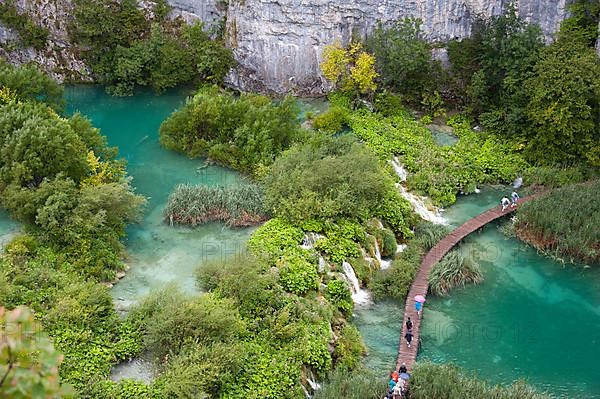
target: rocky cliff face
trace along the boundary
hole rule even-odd
[[[354,33],[364,38],[378,23],[405,17],[417,17],[423,21],[423,29],[430,41],[441,41],[469,36],[473,19],[479,15],[488,16],[501,14],[505,6],[506,0],[230,0],[227,23],[230,44],[241,64],[240,68],[230,75],[231,83],[243,89],[282,92],[292,91],[307,94],[321,93],[326,87],[319,74],[320,57],[324,46],[337,40],[347,43]],[[565,15],[565,0],[520,0],[517,4],[519,14],[529,21],[539,23],[546,37],[549,41]]]
[[[24,49],[19,47],[16,34],[0,25],[0,55],[7,59],[14,64],[25,64],[33,62],[39,65],[56,80],[61,81],[67,78],[86,81],[91,79],[89,70],[78,57],[68,38],[67,28],[72,10],[70,0],[16,0],[16,6],[21,12],[26,13],[39,25],[49,30],[49,38],[46,48],[39,50],[28,48]]]
[[[378,23],[405,17],[419,17],[423,22],[423,28],[430,41],[441,41],[469,36],[472,22],[477,15],[489,16],[501,14],[508,0],[168,0],[174,8],[172,16],[180,16],[189,21],[200,19],[211,26],[226,17],[227,38],[240,65],[228,78],[231,84],[245,90],[318,94],[324,92],[325,84],[318,71],[323,47],[337,40],[347,43],[353,35],[366,36]],[[56,77],[69,76],[86,79],[89,75],[87,68],[78,60],[69,43],[66,28],[71,8],[70,0],[16,0],[19,8],[29,13],[36,21],[50,30],[50,40],[47,48],[41,51],[5,48],[0,53],[17,63],[36,61]],[[565,15],[565,3],[572,0],[518,0],[516,5],[521,16],[532,22],[538,23],[549,41]],[[0,26],[0,42],[10,42],[13,34]]]

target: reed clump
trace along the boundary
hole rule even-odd
[[[516,235],[536,248],[558,258],[574,261],[593,263],[600,263],[600,200],[600,179],[586,183],[571,185],[556,189],[538,198],[524,204],[518,209],[517,220],[514,231]]]
[[[238,186],[224,186],[211,187],[200,185],[183,184],[178,186],[169,197],[164,213],[165,220],[170,223],[196,226],[202,224],[214,221],[219,221],[233,227],[243,227],[258,224],[268,218],[263,206],[263,189],[256,184],[246,183]]]
[[[438,263],[432,269],[429,275],[429,289],[433,294],[441,296],[446,296],[451,289],[460,286],[464,286],[467,284],[480,284],[483,280],[483,275],[479,266],[471,257],[465,257],[457,250],[452,250]]]

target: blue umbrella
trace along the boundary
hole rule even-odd
[[[404,380],[408,380],[410,377],[411,376],[407,373],[401,373],[399,374],[399,378],[400,378]]]

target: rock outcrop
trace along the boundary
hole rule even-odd
[[[228,8],[227,19],[227,29],[229,41],[241,66],[229,76],[231,84],[247,90],[263,90],[281,93],[291,91],[307,94],[321,93],[325,87],[318,70],[323,46],[338,40],[346,44],[354,34],[364,38],[379,23],[406,17],[417,17],[423,21],[423,29],[429,40],[436,41],[468,37],[472,23],[478,15],[487,16],[502,14],[507,1],[501,0],[299,0],[231,0]],[[516,4],[519,14],[527,20],[539,24],[549,41],[565,15],[565,0],[521,0]]]
[[[319,94],[327,88],[318,70],[323,47],[337,40],[346,43],[355,35],[365,38],[378,23],[405,17],[417,17],[423,21],[423,29],[429,40],[436,41],[468,37],[473,20],[479,15],[488,16],[501,14],[509,0],[168,0],[173,7],[172,15],[181,17],[188,21],[201,20],[209,27],[226,20],[227,43],[232,47],[239,65],[228,77],[229,83],[244,90],[269,91],[278,93]],[[5,44],[0,53],[15,63],[37,62],[56,78],[71,77],[89,80],[89,71],[72,50],[66,30],[71,9],[70,0],[17,0],[18,7],[30,14],[35,21],[49,29],[50,36],[47,48],[40,51],[29,49],[17,49]],[[517,0],[516,6],[520,15],[530,22],[539,23],[548,42],[566,15],[565,6],[570,0]],[[15,35],[0,26],[0,43],[10,43]],[[600,39],[597,48],[600,54]],[[443,59],[444,54],[435,54]]]

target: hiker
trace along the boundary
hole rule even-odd
[[[513,207],[517,206],[517,202],[520,198],[520,197],[516,191],[513,191],[511,195],[511,201],[512,199],[511,207]]]
[[[399,376],[398,372],[394,371],[391,374],[391,379],[395,381],[396,382],[398,382]]]
[[[423,304],[421,302],[417,301],[415,303],[415,309],[418,315],[420,316],[420,314],[422,307]]]
[[[413,335],[411,331],[407,331],[406,335],[405,333],[405,338],[407,342],[407,344],[409,348],[411,347],[411,343],[412,341]]]
[[[502,211],[506,211],[504,210],[510,205],[510,201],[505,195],[501,200],[502,207]]]
[[[393,391],[393,398],[401,398],[404,389],[404,385],[403,380],[401,380],[394,386]]]
[[[390,379],[389,384],[389,391],[390,395],[392,393],[394,388],[396,384],[396,382],[392,379]]]
[[[407,368],[405,363],[403,362],[399,369],[399,372],[402,373],[407,373]]]
[[[408,317],[406,323],[406,327],[408,331],[412,331],[413,325],[413,324],[410,317]]]

